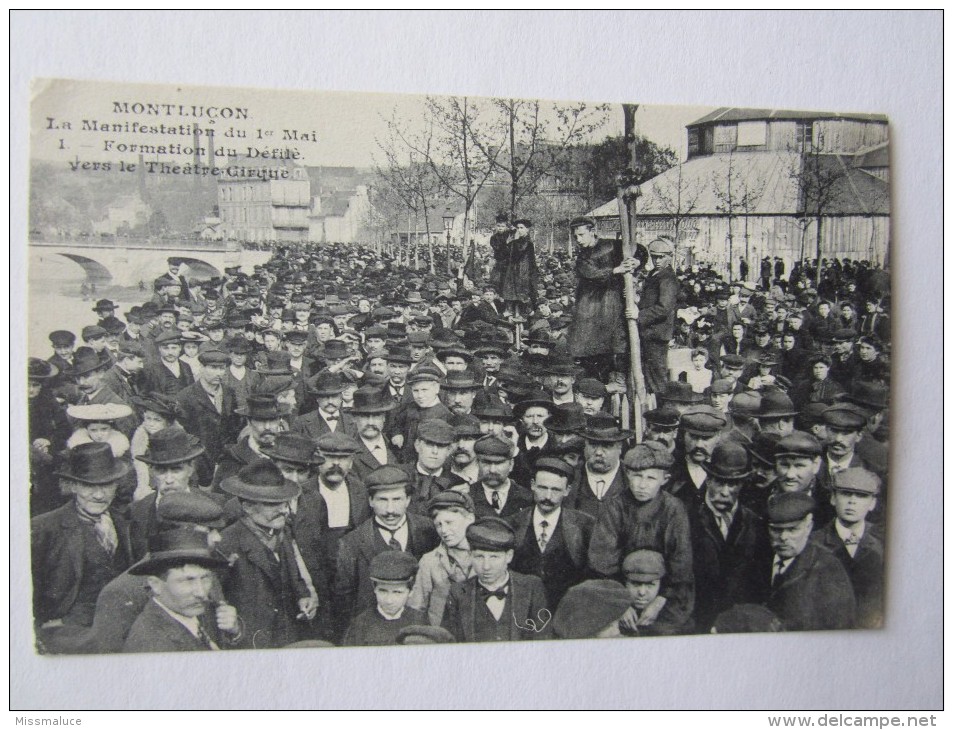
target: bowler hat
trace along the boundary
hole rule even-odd
[[[220,486],[222,491],[248,501],[277,504],[290,501],[300,493],[298,485],[286,480],[277,465],[269,459],[261,458],[253,461],[239,470],[236,475],[223,479]]]
[[[822,418],[825,424],[836,429],[847,431],[859,431],[863,429],[867,422],[867,413],[856,406],[849,403],[839,403],[829,407],[823,411]]]
[[[734,395],[729,403],[728,410],[734,416],[740,416],[744,418],[752,418],[757,417],[760,409],[762,398],[759,393],[751,391],[745,391]]]
[[[73,364],[67,374],[72,377],[76,377],[111,367],[111,360],[107,358],[102,358],[92,350],[81,350],[75,355]]]
[[[263,375],[291,375],[293,371],[291,369],[291,354],[283,350],[277,350],[275,351],[266,351],[263,353],[265,357],[265,364],[259,364],[257,372]]]
[[[226,341],[225,346],[226,350],[230,353],[239,354],[248,354],[253,351],[253,347],[250,341],[239,335],[238,337],[233,337]]]
[[[594,638],[610,624],[622,617],[631,606],[631,596],[627,588],[617,581],[605,579],[594,579],[585,581],[571,587],[560,601],[553,617],[553,632],[559,639],[583,639]]]
[[[485,342],[477,346],[474,350],[475,354],[478,356],[493,354],[503,357],[505,356],[508,349],[508,344],[494,341]]]
[[[481,550],[497,552],[510,550],[515,547],[515,534],[512,527],[505,520],[495,517],[483,517],[467,527],[466,532],[466,538],[471,550]]]
[[[622,562],[622,572],[627,580],[635,582],[649,582],[660,579],[665,576],[666,570],[663,555],[655,550],[641,549],[628,554]]]
[[[733,481],[745,479],[751,474],[750,456],[747,449],[741,444],[732,440],[727,440],[716,445],[713,450],[710,459],[702,465],[706,473],[722,481]]]
[[[467,371],[461,372],[452,372],[448,373],[442,385],[442,389],[449,390],[478,390],[482,388],[482,384],[476,380],[472,372]]]
[[[732,394],[734,391],[735,381],[727,378],[719,378],[712,382],[708,390],[710,395],[723,395]]]
[[[397,406],[385,391],[378,387],[370,386],[365,385],[355,390],[353,397],[353,405],[350,411],[351,414],[360,415],[365,415],[382,414],[392,410]]]
[[[672,430],[677,428],[679,424],[680,416],[679,412],[673,408],[666,406],[647,411],[643,415],[646,422],[657,428]]]
[[[758,419],[773,418],[787,418],[797,416],[798,412],[790,397],[780,390],[766,390],[762,395],[760,407],[756,415]]]
[[[752,443],[748,446],[749,452],[753,459],[757,460],[762,467],[773,467],[775,460],[775,453],[777,445],[781,437],[776,433],[772,433],[756,432],[752,439]]]
[[[540,390],[528,394],[513,405],[513,412],[516,417],[522,417],[529,408],[536,407],[545,409],[551,415],[554,405],[551,398],[548,394]]]
[[[581,435],[588,441],[607,443],[621,442],[626,440],[634,434],[630,431],[620,429],[616,418],[606,413],[597,413],[586,417],[586,426]]]
[[[778,493],[770,497],[767,503],[767,514],[769,524],[788,524],[798,522],[808,515],[812,513],[815,508],[816,504],[813,498],[805,492],[796,491]]]
[[[59,373],[59,369],[54,365],[45,360],[38,358],[30,357],[28,361],[28,379],[32,381],[39,381],[51,379]]]
[[[181,426],[175,425],[160,430],[149,436],[149,446],[144,454],[136,457],[136,459],[150,465],[172,465],[187,462],[204,453],[205,449],[200,440],[186,432]]]
[[[338,395],[344,392],[346,385],[343,376],[339,373],[325,370],[320,372],[313,378],[309,380],[309,387],[312,393],[319,397],[328,397]]]
[[[326,342],[320,356],[327,360],[340,360],[349,357],[351,353],[347,346],[343,341],[334,339]]]
[[[317,466],[324,463],[326,459],[317,450],[313,440],[294,433],[280,433],[275,438],[274,445],[270,447],[262,446],[261,453],[272,459],[307,466]]]
[[[553,405],[552,414],[546,422],[547,431],[557,434],[563,434],[580,433],[586,428],[587,420],[582,408],[577,402]]]
[[[274,395],[254,394],[247,398],[246,405],[235,409],[235,413],[251,420],[274,420],[288,415],[292,409],[289,403],[279,403]]]
[[[130,467],[124,462],[116,459],[109,444],[92,442],[77,445],[67,452],[66,462],[60,466],[58,471],[54,472],[54,476],[91,485],[103,485],[115,482],[127,474]]]
[[[99,299],[96,303],[92,311],[97,312],[114,312],[118,307],[118,305],[108,299]]]
[[[413,362],[410,356],[408,348],[404,346],[395,346],[387,348],[387,362],[410,365]]]
[[[883,410],[887,407],[888,389],[884,386],[877,383],[862,381],[856,381],[850,393],[845,395],[841,396],[840,401],[850,403],[871,411],[879,411]]]
[[[160,531],[149,539],[149,551],[145,557],[128,569],[130,574],[140,576],[145,575],[158,576],[171,568],[186,565],[197,565],[211,569],[228,567],[228,561],[209,548],[207,534],[188,528]]]
[[[512,410],[509,405],[505,403],[496,395],[489,395],[484,392],[478,394],[474,401],[471,411],[473,415],[483,420],[512,421],[514,417]]]
[[[468,439],[475,439],[482,436],[482,432],[479,419],[476,416],[467,414],[454,414],[449,418],[448,423],[452,426],[455,440]]]

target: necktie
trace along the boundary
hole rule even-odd
[[[199,623],[197,630],[197,637],[199,640],[207,649],[212,650],[214,646],[210,638],[206,632],[205,632],[202,627]]]
[[[540,551],[541,553],[545,551],[545,548],[548,541],[549,537],[547,533],[547,528],[550,526],[546,520],[542,520],[540,523],[540,534],[538,539]]]
[[[601,479],[596,481],[597,493],[597,499],[601,500],[603,498],[606,484],[605,480]]]
[[[715,516],[716,520],[719,530],[724,538],[727,538],[728,531],[730,526],[727,517],[721,514],[716,514]]]
[[[96,536],[99,543],[107,553],[112,556],[115,552],[118,545],[118,537],[113,523],[107,512],[102,514],[93,524]]]
[[[390,536],[387,542],[389,548],[398,551],[402,551],[403,549],[400,543],[395,537],[396,533],[400,528],[393,529],[393,530],[382,525],[378,524],[379,529],[387,532]]]
[[[491,504],[494,510],[498,512],[501,510],[501,504],[500,497],[498,492],[494,490],[491,495]]]
[[[775,559],[774,568],[774,573],[772,579],[772,585],[776,585],[782,577],[784,571],[783,566],[783,559],[779,557]]]
[[[497,598],[501,600],[505,600],[507,594],[508,584],[494,590],[490,590],[481,585],[480,588],[480,593],[483,600],[488,600],[491,598]]]
[[[844,543],[846,546],[857,545],[859,544],[861,538],[853,533],[844,538]]]

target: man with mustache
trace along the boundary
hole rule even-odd
[[[813,526],[814,499],[802,491],[776,493],[768,501],[768,528],[773,554],[770,568],[757,565],[751,565],[752,580],[764,584],[763,604],[781,619],[786,631],[845,629],[854,627],[856,614],[856,601],[849,577],[838,559],[826,549],[809,540]]]
[[[290,430],[312,439],[316,439],[326,433],[334,432],[351,433],[355,430],[351,416],[342,411],[343,393],[346,387],[345,379],[340,373],[323,370],[309,382],[310,391],[316,398],[318,408],[295,419]]]
[[[479,467],[476,460],[475,443],[482,435],[479,419],[471,415],[455,415],[447,422],[452,426],[454,440],[451,447],[450,458],[450,474],[458,478],[460,482],[452,488],[463,492],[468,492],[468,486],[473,485],[479,478]]]
[[[490,434],[478,439],[474,446],[478,464],[480,479],[470,487],[470,494],[477,517],[490,516],[506,518],[533,504],[532,492],[510,479],[513,468],[516,448],[512,441],[503,436]]]
[[[521,434],[517,441],[518,452],[514,464],[513,477],[518,483],[527,484],[533,477],[536,461],[541,457],[551,453],[554,442],[544,425],[552,413],[553,405],[551,398],[543,391],[531,392],[513,406],[514,415],[519,419]]]
[[[822,467],[822,445],[815,437],[804,432],[795,431],[778,441],[774,449],[775,469],[775,477],[768,487],[770,496],[787,492],[801,492],[811,497],[815,503],[813,524],[819,526],[825,524],[834,518],[834,511],[829,498],[829,492],[819,490],[818,477]],[[825,495],[828,499],[826,503],[819,502]]]
[[[643,415],[644,424],[643,435],[643,441],[655,441],[665,446],[674,456],[680,417],[680,413],[669,405],[644,412]]]
[[[187,386],[195,382],[195,377],[189,365],[179,359],[182,352],[182,341],[181,334],[177,329],[173,328],[168,330],[163,330],[154,340],[159,356],[158,360],[150,363],[143,371],[143,392],[157,392],[174,397]]]
[[[444,403],[454,415],[467,415],[471,414],[475,398],[483,388],[476,380],[471,372],[449,372],[446,377],[441,387],[441,395]]]
[[[727,440],[715,446],[711,458],[704,465],[707,475],[703,504],[689,516],[692,541],[696,599],[695,613],[696,629],[702,633],[707,633],[718,615],[735,604],[748,603],[757,600],[757,590],[748,581],[750,565],[764,562],[770,555],[766,526],[758,515],[739,503],[740,493],[751,477],[751,459],[745,447],[738,442]]]
[[[369,474],[367,482],[368,503],[374,515],[341,539],[338,547],[333,594],[335,624],[342,633],[349,621],[362,612],[376,604],[370,577],[370,563],[374,556],[387,550],[397,550],[410,553],[417,559],[437,546],[439,541],[430,518],[407,512],[410,504],[409,483],[406,472],[395,466],[387,465]]]
[[[235,414],[247,418],[248,435],[240,438],[238,442],[225,447],[217,464],[211,486],[213,491],[217,490],[224,479],[233,476],[243,467],[263,457],[262,447],[272,447],[281,428],[281,419],[290,413],[290,408],[287,404],[279,403],[274,395],[257,394],[249,396],[246,406],[235,410]]]
[[[387,416],[396,407],[394,402],[381,388],[372,386],[362,386],[355,391],[353,405],[349,414],[353,421],[353,428],[358,448],[354,456],[354,470],[359,477],[364,478],[371,472],[383,466],[396,463],[396,456],[388,445],[383,435]]]
[[[569,588],[587,578],[587,554],[595,518],[585,513],[562,506],[569,491],[574,469],[562,459],[545,456],[536,461],[535,473],[530,483],[536,505],[525,509],[509,519],[515,534],[515,548],[512,566],[519,573],[539,576],[546,590],[547,601],[550,606],[557,606]]]
[[[682,500],[688,513],[692,513],[702,501],[704,496],[704,485],[707,475],[704,465],[710,458],[714,448],[721,438],[728,425],[727,416],[711,406],[700,405],[687,409],[680,418],[680,426],[682,434],[682,450],[676,453],[676,463],[670,482],[666,487],[667,491]]]
[[[112,365],[111,360],[103,360],[88,348],[83,347],[78,349],[75,355],[73,367],[66,374],[72,377],[82,394],[79,405],[100,405],[113,403],[124,405],[132,405],[119,394],[108,386],[106,376]],[[128,436],[133,432],[138,425],[138,419],[133,414],[116,421],[116,429],[121,431]]]
[[[632,436],[631,432],[620,429],[612,416],[605,413],[587,417],[585,429],[582,435],[585,441],[584,454],[584,463],[578,488],[566,504],[595,518],[605,501],[623,492],[625,488],[620,463],[625,441]]]
[[[96,600],[103,587],[129,567],[132,558],[127,521],[118,513],[111,509],[120,479],[128,473],[129,466],[116,459],[108,443],[88,443],[78,445],[69,451],[66,461],[54,475],[58,477],[61,490],[72,497],[68,503],[31,521],[31,546],[34,618],[42,651],[55,653],[62,650],[61,640],[92,625]]]
[[[237,395],[233,389],[225,384],[227,367],[230,361],[229,355],[218,349],[207,349],[198,355],[202,368],[198,380],[193,384],[183,389],[175,399],[181,411],[180,423],[184,429],[199,439],[205,450],[196,463],[198,483],[206,486],[211,482],[215,465],[221,457],[226,445],[234,442],[240,430],[240,417],[236,412],[239,407]]]

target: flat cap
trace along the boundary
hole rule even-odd
[[[431,418],[423,421],[419,424],[417,432],[417,438],[437,445],[448,446],[454,441],[454,431],[452,426],[444,420]]]
[[[606,386],[598,380],[591,378],[583,378],[575,383],[574,391],[592,398],[606,397],[607,393]]]
[[[774,456],[777,458],[783,456],[804,456],[812,458],[821,456],[822,451],[822,447],[819,441],[812,435],[808,433],[800,431],[794,431],[780,438],[776,446]]]
[[[839,403],[826,408],[822,414],[823,423],[836,429],[855,431],[859,431],[863,429],[867,422],[867,416],[865,412],[856,406],[848,403]]]
[[[399,631],[395,640],[398,645],[411,644],[426,644],[455,643],[455,639],[452,633],[445,629],[439,626],[421,625],[412,625],[404,627]]]
[[[332,432],[323,435],[315,440],[315,444],[320,452],[324,456],[348,456],[356,453],[359,449],[358,443],[351,437],[339,432]]]
[[[627,588],[617,581],[604,579],[586,580],[570,588],[560,602],[553,618],[553,632],[560,639],[583,639],[596,637],[606,626],[622,617],[631,604],[631,597]]]
[[[674,429],[678,427],[680,418],[679,412],[670,406],[653,409],[645,412],[643,416],[646,422],[656,427],[668,429]]]
[[[477,440],[474,446],[474,453],[485,461],[494,462],[501,462],[511,459],[515,456],[514,452],[515,448],[513,443],[508,439],[495,434],[489,434]]]
[[[674,459],[671,453],[660,443],[653,441],[646,441],[635,446],[626,453],[623,459],[623,464],[628,470],[637,471],[651,468],[664,469],[670,469],[674,463]]]
[[[842,329],[835,330],[831,336],[832,341],[836,343],[841,342],[853,341],[857,337],[857,333],[853,330],[848,328],[840,328]]]
[[[97,325],[90,325],[82,328],[81,333],[82,339],[85,341],[102,337],[106,337],[108,333],[104,328]]]
[[[854,492],[875,495],[880,492],[881,480],[877,475],[861,467],[850,467],[834,474],[832,487],[834,491]]]
[[[410,345],[422,346],[429,345],[431,338],[430,334],[426,332],[411,332],[407,334],[407,340]]]
[[[816,506],[813,498],[804,492],[797,491],[795,492],[783,492],[772,496],[768,501],[767,507],[768,523],[773,524],[785,524],[797,522],[813,512]]]
[[[430,365],[424,364],[413,370],[407,377],[406,382],[410,384],[421,382],[440,382],[442,379],[442,373],[435,367]]]
[[[372,495],[379,491],[383,491],[400,488],[407,488],[409,484],[409,476],[405,471],[395,466],[387,465],[373,471],[368,474],[365,483],[368,494]]]
[[[727,354],[721,358],[722,367],[728,367],[734,369],[739,369],[744,367],[745,363],[745,359],[739,355]]]
[[[65,347],[72,346],[76,341],[76,336],[72,332],[64,330],[54,330],[48,336],[51,343],[54,347]]]
[[[405,583],[411,580],[416,576],[418,564],[416,558],[410,553],[397,550],[386,550],[373,557],[370,563],[369,576],[374,582],[391,583]]]
[[[205,525],[212,527],[219,527],[224,525],[223,510],[219,504],[206,495],[200,492],[187,491],[174,493],[164,496],[156,507],[156,512],[159,522],[170,522],[189,523]]]
[[[515,535],[511,526],[504,520],[494,517],[485,517],[468,526],[466,532],[467,540],[471,550],[502,551],[513,549],[515,545]]]
[[[534,472],[544,471],[553,473],[571,480],[574,476],[574,471],[572,467],[562,459],[547,456],[537,459]]]
[[[661,553],[652,550],[642,549],[629,553],[622,562],[622,572],[627,580],[641,582],[648,582],[661,579],[666,573],[664,559]]]
[[[577,216],[571,220],[569,227],[571,231],[578,227],[583,226],[591,226],[594,230],[597,226],[596,221],[593,217],[587,216]]]
[[[653,241],[647,247],[650,254],[657,254],[670,255],[674,253],[675,248],[673,240],[667,236],[660,236]]]
[[[753,391],[745,391],[734,395],[729,403],[728,409],[731,414],[746,417],[757,417],[760,410],[761,402],[761,395]]]
[[[725,395],[733,393],[735,385],[735,381],[727,378],[720,378],[713,381],[710,386],[710,393],[713,395]]]
[[[436,511],[448,509],[461,509],[470,513],[474,513],[474,504],[469,494],[457,491],[453,489],[448,489],[439,493],[430,499],[427,505],[428,513],[432,516]]]
[[[685,431],[694,434],[705,436],[713,436],[728,426],[728,422],[723,413],[710,406],[698,405],[687,409],[682,413],[680,424]]]
[[[479,419],[472,415],[464,414],[454,414],[447,422],[453,427],[454,440],[470,438],[475,439],[483,436]]]
[[[230,361],[230,356],[221,350],[217,349],[210,349],[200,353],[198,356],[199,362],[203,365],[227,365]]]
[[[137,340],[127,340],[119,342],[118,351],[121,355],[128,357],[144,357],[144,352],[142,346]]]

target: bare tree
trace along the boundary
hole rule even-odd
[[[584,103],[565,105],[555,103],[544,105],[539,100],[519,99],[495,99],[492,104],[498,115],[493,127],[493,136],[488,142],[494,143],[501,138],[506,140],[506,154],[500,155],[478,138],[477,142],[487,159],[493,160],[493,166],[506,181],[509,191],[509,212],[513,217],[524,199],[539,192],[541,185],[566,187],[565,180],[571,176],[574,167],[573,152],[606,124],[608,117],[608,105],[590,106]]]
[[[715,172],[712,177],[713,191],[717,201],[716,210],[726,215],[728,226],[728,258],[727,267],[729,280],[734,278],[734,238],[732,226],[734,219],[740,215],[743,219],[744,227],[745,258],[750,265],[749,235],[748,231],[750,214],[757,208],[765,189],[765,180],[739,164],[732,150],[728,155],[728,163],[723,175],[719,172]]]
[[[686,178],[683,173],[684,164],[680,163],[675,166],[675,173],[667,176],[665,180],[661,181],[657,178],[650,182],[655,197],[658,201],[663,214],[667,215],[672,221],[673,227],[673,237],[677,245],[685,218],[691,215],[696,210],[702,190],[701,186],[695,181]]]

